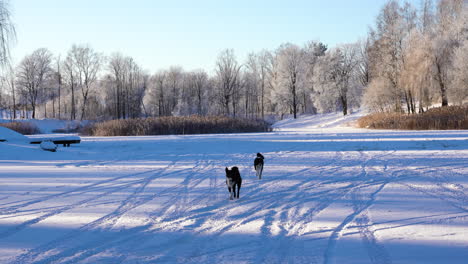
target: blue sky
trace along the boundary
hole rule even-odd
[[[179,65],[188,70],[200,68],[212,71],[219,52],[226,48],[233,48],[239,60],[243,60],[248,52],[277,48],[281,43],[290,42],[302,45],[310,40],[319,40],[332,47],[339,43],[352,42],[365,35],[386,0],[239,0],[235,1],[219,0],[168,0],[164,1],[152,0],[10,0],[18,40],[13,49],[14,60],[19,61],[25,55],[38,48],[45,47],[57,55],[64,57],[72,44],[90,44],[94,49],[107,55],[118,51],[134,58],[142,66],[151,72],[174,65]]]

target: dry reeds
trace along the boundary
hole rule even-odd
[[[463,129],[468,129],[468,106],[450,106],[448,107],[440,107],[431,109],[424,113],[411,115],[396,113],[376,113],[363,117],[358,120],[358,126],[362,128],[383,129],[419,130],[445,130],[452,129],[456,130]]]
[[[262,120],[254,120],[215,116],[184,116],[180,117],[168,117],[137,119],[113,120],[91,124],[82,129],[81,133],[85,135],[98,136],[131,136],[154,135],[197,134],[220,133],[264,132],[272,131],[270,125]]]
[[[8,128],[17,132],[24,135],[28,135],[37,134],[41,133],[40,129],[33,123],[27,122],[8,122],[6,123],[0,123],[0,127],[1,126]]]

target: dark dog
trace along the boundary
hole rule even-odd
[[[254,161],[254,166],[256,173],[256,175],[260,180],[262,176],[262,174],[264,163],[264,157],[261,153],[257,153],[257,156]]]
[[[238,167],[234,167],[230,170],[226,167],[225,172],[226,170],[226,182],[228,189],[230,193],[230,199],[237,198],[238,200],[239,196],[239,193],[241,188],[242,180]],[[237,194],[236,191],[236,186],[237,188]]]

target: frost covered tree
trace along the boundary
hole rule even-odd
[[[25,56],[18,66],[17,69],[17,83],[20,89],[22,89],[27,98],[28,102],[31,107],[32,111],[32,119],[36,118],[36,112],[38,100],[43,94],[44,85],[47,75],[51,70],[52,55],[50,51],[44,48],[42,48],[34,51],[32,54]]]
[[[461,105],[465,100],[468,100],[468,40],[465,40],[462,45],[455,50],[454,55],[453,70],[451,73],[451,78],[453,81],[453,88],[450,94],[451,100]]]
[[[168,69],[167,74],[167,80],[168,88],[166,95],[166,100],[170,101],[169,110],[170,114],[171,112],[171,115],[176,108],[179,100],[179,95],[183,87],[184,72],[181,66],[173,66]]]
[[[298,92],[304,87],[300,85],[305,77],[304,56],[304,51],[298,46],[293,44],[287,43],[281,45],[276,52],[277,52],[278,68],[279,76],[281,83],[276,92],[277,98],[276,98],[279,102],[284,104],[289,108],[289,112],[294,115],[292,116],[297,119],[298,107],[299,103],[298,96]]]
[[[209,85],[209,77],[207,73],[203,70],[199,69],[191,72],[184,73],[184,89],[183,89],[179,100],[178,109],[178,115],[192,115],[194,114],[202,116],[207,114],[209,110],[210,106],[210,102],[208,93]]]
[[[320,58],[323,57],[328,49],[328,47],[321,42],[311,41],[305,45],[304,50],[304,61],[305,73],[304,86],[301,92],[300,97],[302,108],[302,112],[307,113],[315,113],[317,109],[313,104],[314,99],[313,96],[317,94],[314,88],[314,79],[315,69],[317,65]]]
[[[235,117],[235,106],[237,102],[234,101],[235,95],[239,86],[239,74],[241,66],[237,61],[233,50],[227,49],[220,53],[216,62],[216,75],[218,83],[218,99],[225,115],[231,115],[231,110],[230,105],[233,109],[233,114]]]
[[[148,88],[145,93],[144,98],[144,104],[147,111],[151,116],[166,116],[170,114],[170,101],[166,99],[166,91],[168,86],[167,83],[167,71],[161,70],[151,76],[148,81]]]
[[[393,111],[410,113],[423,112],[425,107],[433,105],[439,99],[443,107],[447,105],[453,94],[459,94],[455,84],[459,75],[454,75],[455,68],[455,52],[461,46],[461,42],[467,38],[468,29],[467,16],[468,2],[461,0],[440,0],[434,9],[434,2],[430,0],[422,0],[419,11],[408,2],[404,2],[401,6],[397,0],[390,0],[383,8],[377,20],[376,27],[370,31],[369,45],[367,45],[368,85],[365,93],[376,94],[382,94],[380,89],[391,89],[385,95],[392,94]],[[375,106],[372,102],[372,96],[367,96],[365,101]],[[381,108],[386,110],[389,103],[385,103]],[[374,98],[375,101],[381,101],[381,98]],[[371,91],[375,89],[380,91]]]
[[[64,62],[64,79],[69,89],[70,93],[70,107],[69,112],[70,116],[70,120],[75,120],[76,118],[76,97],[75,95],[78,84],[78,74],[77,70],[75,66],[76,65],[74,61],[73,56],[70,51],[69,51],[67,56]]]
[[[105,96],[107,103],[106,108],[107,108],[106,112],[111,113],[113,118],[121,119],[132,118],[136,118],[141,116],[142,112],[148,113],[151,109],[146,109],[147,103],[147,99],[144,98],[150,85],[150,77],[135,61],[132,57],[126,56],[119,53],[113,53],[107,60],[107,68]]]
[[[81,115],[80,120],[83,120],[86,116],[86,108],[88,104],[88,99],[90,94],[90,90],[96,82],[98,77],[98,73],[100,69],[102,60],[102,56],[98,53],[93,50],[90,46],[86,45],[73,45],[69,53],[70,58],[69,63],[71,64],[70,67],[74,67],[77,75],[76,80],[78,85],[79,91],[81,91],[82,98],[81,105]]]
[[[10,61],[10,44],[16,40],[16,34],[15,27],[11,19],[10,7],[9,6],[9,1],[5,0],[0,0],[0,65],[3,66],[8,65]]]
[[[272,56],[270,52],[266,50],[263,50],[257,53],[253,53],[249,54],[246,63],[246,71],[244,72],[245,96],[245,103],[246,115],[248,111],[252,115],[257,116],[259,113],[262,118],[265,116],[266,106],[269,95],[268,84],[271,72],[270,68]]]
[[[435,68],[435,79],[439,87],[442,106],[446,106],[449,104],[448,99],[448,94],[450,91],[451,83],[450,74],[452,70],[455,50],[460,44],[463,39],[467,37],[467,31],[468,27],[467,14],[468,3],[463,0],[440,0],[437,7],[437,12],[436,21],[437,19],[436,32],[433,41],[433,61]]]
[[[3,87],[7,90],[7,94],[9,94],[9,98],[11,101],[11,103],[9,103],[10,107],[11,115],[10,113],[11,119],[16,119],[17,117],[17,103],[18,105],[17,94],[18,92],[16,88],[16,82],[15,69],[11,67],[8,67],[4,73],[4,75],[2,79],[2,87]]]
[[[358,44],[344,44],[330,51],[324,56],[318,60],[317,67],[315,67],[314,81],[317,93],[315,100],[318,107],[321,112],[327,112],[342,109],[343,115],[347,115],[350,104],[350,101],[356,102],[356,100],[349,100],[354,98],[361,93],[360,92],[361,86],[358,79],[357,73],[359,60],[358,59]]]
[[[365,87],[369,84],[371,77],[370,66],[370,62],[371,60],[369,56],[370,51],[369,50],[371,47],[370,38],[369,36],[364,39],[359,40],[357,44],[358,45],[357,56],[357,77],[359,80],[362,86]]]

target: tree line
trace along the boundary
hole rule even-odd
[[[65,57],[55,55],[45,48],[41,48],[25,56],[17,65],[4,67],[1,85],[0,108],[9,108],[13,118],[52,118],[76,120],[100,120],[151,117],[196,115],[219,115],[252,118],[264,118],[271,115],[298,115],[304,113],[319,113],[340,111],[345,115],[362,104],[374,111],[416,113],[425,111],[436,103],[446,106],[450,104],[462,104],[468,98],[468,13],[466,0],[422,0],[420,6],[395,0],[389,0],[382,8],[373,26],[365,38],[353,43],[340,44],[332,48],[319,41],[311,41],[302,45],[285,43],[273,50],[264,50],[250,53],[244,61],[239,61],[233,49],[226,49],[217,56],[213,73],[201,69],[188,72],[178,65],[152,73],[144,69],[132,58],[119,53],[114,53],[107,56],[96,51],[90,45],[78,44],[71,47]]]
[[[366,73],[364,103],[372,109],[381,112],[422,113],[435,104],[446,106],[450,104],[461,104],[468,99],[468,15],[467,7],[468,2],[463,0],[441,0],[434,2],[430,0],[423,0],[418,8],[407,2],[399,5],[399,1],[392,0],[387,2],[377,18],[375,28],[371,29],[364,46],[367,62],[361,70]]]

